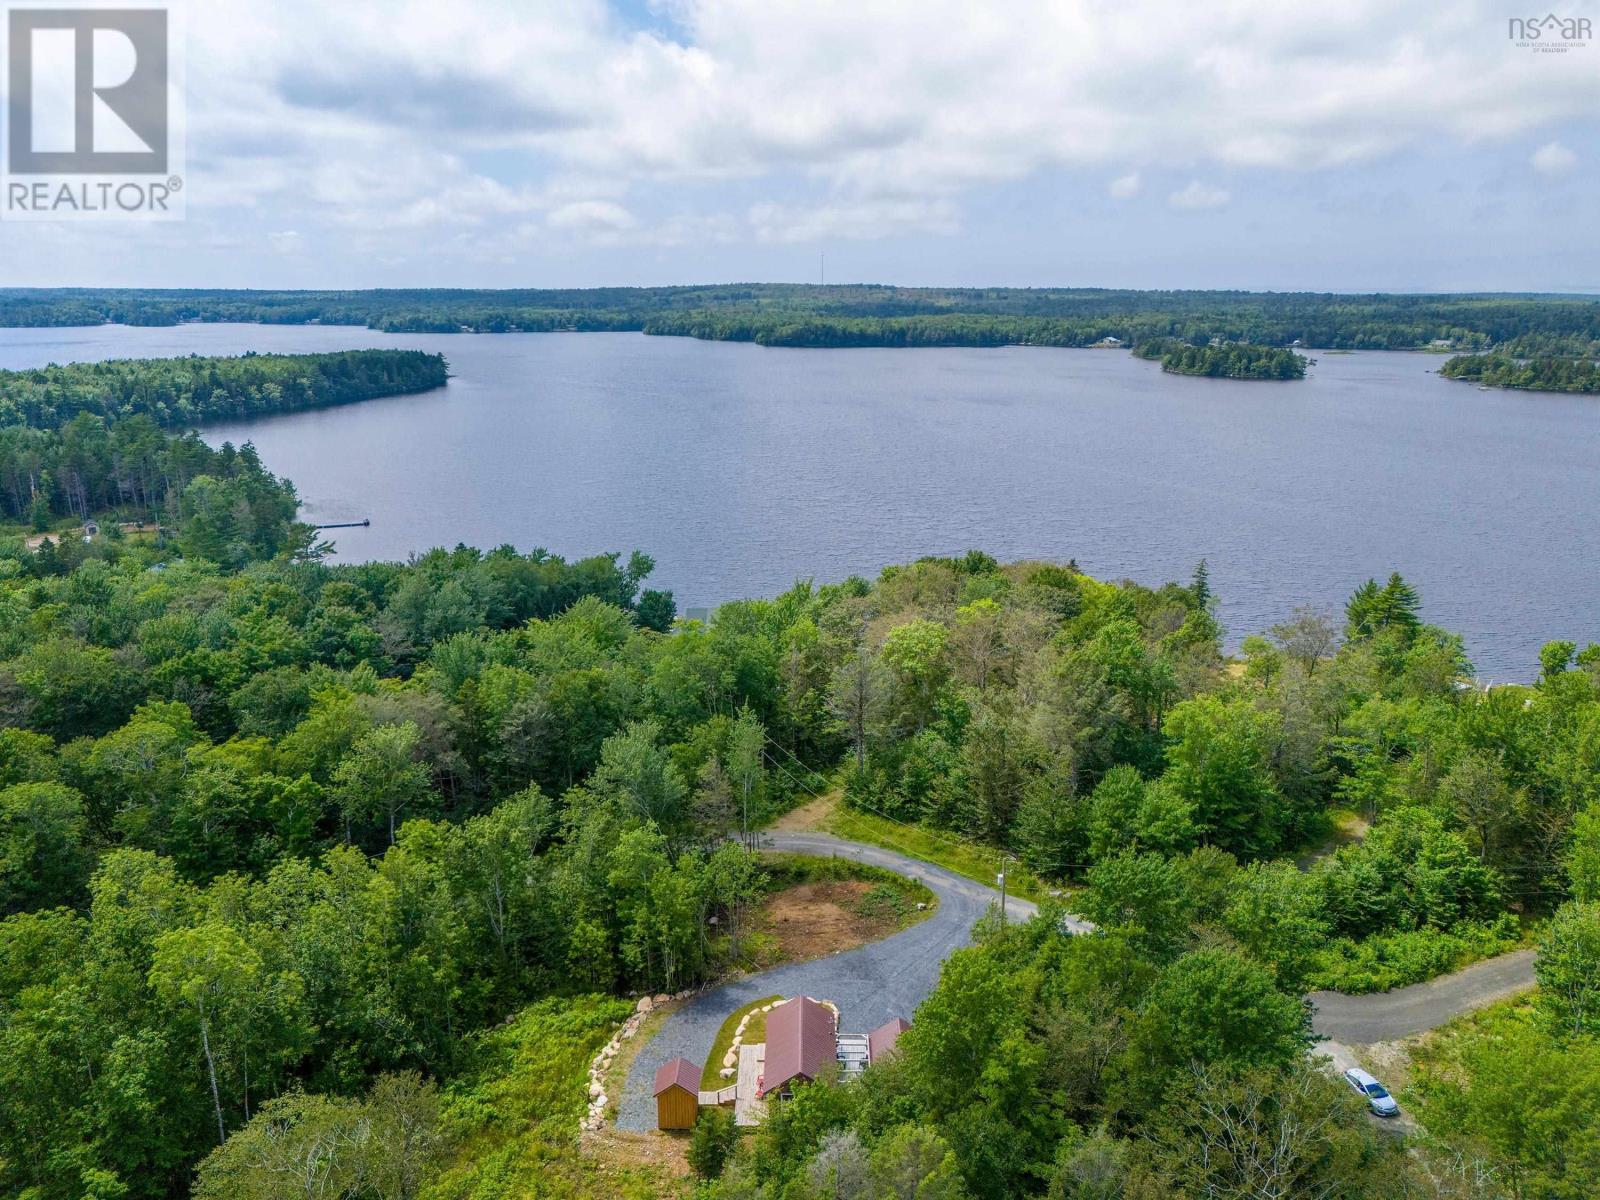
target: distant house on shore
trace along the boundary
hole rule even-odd
[[[656,1072],[653,1091],[657,1107],[658,1128],[664,1130],[687,1130],[693,1128],[698,1114],[701,1069],[682,1057],[677,1057],[662,1065]]]
[[[1118,348],[1123,344],[1121,339],[1109,335],[1092,344],[1094,348]]]

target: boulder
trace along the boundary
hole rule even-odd
[[[719,1072],[720,1076],[725,1079],[734,1077],[737,1073],[736,1067],[724,1067]]]
[[[654,1004],[659,1006],[670,1002],[671,998],[668,994],[658,994],[653,997]]]
[[[736,1067],[738,1059],[738,1054],[736,1049],[730,1049],[725,1055],[723,1061],[724,1067]]]
[[[600,1083],[594,1081],[589,1088],[589,1095],[592,1100],[603,1096],[603,1089]]]
[[[657,1001],[650,996],[643,996],[638,1001],[636,1007],[636,1012],[642,1014],[649,1013],[654,1007]]]

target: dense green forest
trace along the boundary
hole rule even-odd
[[[136,415],[148,416],[159,426],[185,429],[205,421],[230,420],[337,405],[436,388],[446,384],[449,372],[443,356],[411,350],[366,349],[331,353],[291,355],[247,353],[236,357],[201,357],[76,363],[0,373],[0,426],[18,423],[41,429],[59,429],[81,413],[112,421]]]
[[[212,450],[190,431],[195,423],[329,406],[443,386],[448,376],[443,356],[403,350],[363,350],[338,353],[113,361],[0,372],[0,514],[46,532],[59,517],[83,518],[110,511],[183,529],[190,545],[208,543],[206,557],[235,564],[278,553],[292,542],[309,549],[308,531],[295,523],[296,503],[292,486],[267,474],[250,447]]]
[[[1600,365],[1591,359],[1539,358],[1524,360],[1505,354],[1482,354],[1452,357],[1440,369],[1440,374],[1449,378],[1477,382],[1488,386],[1517,389],[1590,393],[1600,391]]]
[[[1504,347],[1516,355],[1593,354],[1600,345],[1600,302],[1590,297],[1527,295],[1411,295],[1078,289],[950,289],[855,285],[734,284],[696,287],[490,290],[393,290],[321,292],[0,289],[0,327],[101,324],[170,325],[185,321],[354,324],[405,332],[627,330],[782,346],[1091,345],[1110,335],[1129,343],[1170,337],[1200,346],[1216,339],[1276,346],[1359,349],[1418,349],[1445,344],[1460,351]]]
[[[694,1158],[711,1195],[743,1199],[1257,1195],[1268,1162],[1275,1195],[1580,1198],[1592,1181],[1600,1102],[1593,1090],[1600,979],[1600,647],[1550,641],[1532,686],[1478,689],[1460,639],[1423,621],[1421,598],[1400,574],[1356,586],[1342,615],[1303,609],[1226,657],[1207,570],[1157,588],[1088,578],[1071,563],[1000,563],[978,551],[720,607],[709,622],[677,622],[672,595],[649,589],[650,558],[439,549],[405,563],[329,564],[296,516],[295,494],[245,447],[214,450],[157,422],[199,406],[266,403],[304,368],[248,359],[22,373],[9,396],[32,421],[0,432],[0,486],[17,498],[60,495],[72,513],[131,503],[170,512],[173,534],[0,548],[0,1193],[36,1200],[281,1197],[287,1172],[314,1166],[315,1195],[392,1200],[651,1194],[657,1183],[601,1171],[575,1143],[587,1059],[631,1008],[625,997],[714,980],[738,960],[738,930],[772,878],[730,835],[836,783],[849,810],[992,856],[1009,853],[1063,896],[1026,927],[985,927],[917,1013],[900,1059],[853,1087],[816,1086],[736,1145],[708,1121]],[[1430,1139],[1408,1147],[1375,1132],[1352,1099],[1308,1065],[1307,988],[1367,991],[1415,982],[1531,940],[1540,944],[1538,1000],[1446,1041],[1422,1076]],[[350,364],[291,394],[310,400],[427,380],[442,360],[334,358]],[[1069,939],[1052,918],[1059,903],[1097,923],[1097,935]],[[1528,1067],[1495,1074],[1493,1039],[1513,1039]]]
[[[1356,589],[1341,622],[1304,611],[1225,662],[1206,573],[1158,589],[1089,579],[1070,564],[1000,564],[978,552],[720,608],[711,622],[674,625],[672,597],[643,589],[651,561],[440,549],[402,564],[333,565],[285,552],[228,565],[206,551],[104,540],[0,558],[0,1190],[38,1200],[186,1195],[199,1168],[203,1196],[284,1195],[275,1163],[323,1162],[341,1197],[516,1197],[561,1176],[574,1194],[615,1194],[616,1180],[577,1185],[581,1063],[629,1008],[606,998],[683,987],[717,975],[763,873],[725,834],[770,818],[837,769],[852,805],[1018,854],[1104,932],[1069,940],[1048,920],[986,938],[954,959],[908,1035],[903,1063],[857,1088],[813,1088],[737,1152],[718,1187],[725,1196],[1207,1195],[1188,1145],[1213,1138],[1218,1108],[1247,1107],[1304,1129],[1279,1168],[1326,1195],[1457,1195],[1374,1135],[1347,1098],[1304,1066],[1306,986],[1372,987],[1427,976],[1514,942],[1522,926],[1600,888],[1600,650],[1552,642],[1534,687],[1475,690],[1459,640],[1421,621],[1419,597],[1400,577]],[[1338,808],[1371,821],[1369,835],[1300,871],[1291,856],[1322,841]],[[883,1184],[831,1191],[850,1171]]]
[[[1137,345],[1133,352],[1140,357],[1158,358],[1167,373],[1196,376],[1252,380],[1291,380],[1305,378],[1306,359],[1291,349],[1240,343],[1220,343],[1197,346],[1162,341]]]

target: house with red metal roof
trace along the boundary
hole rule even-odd
[[[816,1079],[825,1066],[836,1061],[836,1029],[834,1013],[822,1004],[802,995],[773,1008],[767,1015],[764,1071],[759,1082],[760,1095],[787,1098],[795,1081],[809,1082]]]

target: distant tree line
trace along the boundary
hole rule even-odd
[[[1090,345],[1110,336],[1129,344],[1164,337],[1201,345],[1211,340],[1346,349],[1419,349],[1441,344],[1468,351],[1516,344],[1521,352],[1591,354],[1600,346],[1600,302],[1592,298],[1533,295],[1369,295],[1084,289],[925,289],[867,285],[740,284],[696,287],[511,290],[386,290],[343,292],[76,290],[0,289],[0,327],[100,324],[169,325],[187,321],[354,324],[393,332],[634,331],[781,346]]]
[[[1528,390],[1588,393],[1600,392],[1600,366],[1588,358],[1561,358],[1549,357],[1524,360],[1503,354],[1481,354],[1453,357],[1440,368],[1440,374],[1448,378],[1478,382],[1487,386]]]

